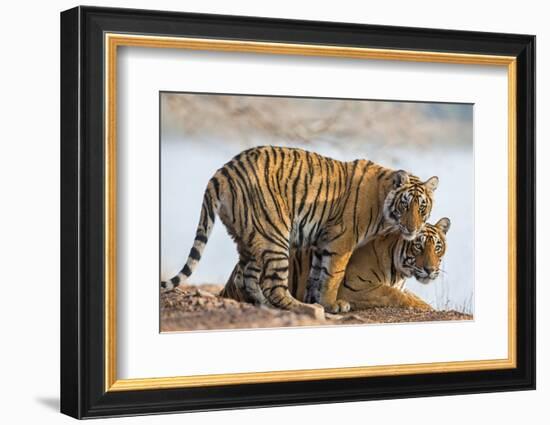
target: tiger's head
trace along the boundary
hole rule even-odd
[[[426,284],[435,279],[439,276],[441,260],[445,253],[446,249],[446,234],[450,227],[451,221],[447,218],[442,218],[434,225],[427,223],[423,229],[413,241],[405,241],[402,257],[400,258],[402,271],[409,277],[413,276],[420,282]]]
[[[399,170],[394,173],[392,177],[393,187],[385,198],[384,207],[384,215],[387,222],[393,227],[397,228],[401,233],[403,238],[407,240],[414,240],[423,228],[431,212],[433,200],[433,193],[437,188],[439,180],[437,176],[431,177],[424,182],[403,170]]]

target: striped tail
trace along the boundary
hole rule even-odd
[[[218,182],[214,176],[209,182],[204,195],[200,217],[193,246],[191,249],[185,265],[179,273],[168,281],[161,281],[161,287],[170,291],[185,281],[193,272],[196,268],[203,252],[214,225],[216,215],[218,211],[219,199],[219,187]]]

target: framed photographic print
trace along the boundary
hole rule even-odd
[[[535,388],[535,109],[535,36],[119,9],[79,7],[61,13],[61,181],[62,203],[61,362],[61,412],[80,418],[531,389]]]

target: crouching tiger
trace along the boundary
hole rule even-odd
[[[300,149],[267,146],[250,149],[239,154],[217,171],[208,183],[203,200],[200,218],[194,242],[185,265],[178,275],[160,285],[170,290],[189,277],[200,259],[218,214],[237,246],[243,278],[241,284],[249,299],[255,303],[317,315],[323,315],[323,308],[296,300],[288,290],[289,252],[291,248],[316,248],[308,279],[308,303],[319,303],[329,312],[349,311],[349,303],[337,299],[338,288],[352,252],[356,247],[380,233],[394,229],[398,231],[407,239],[414,239],[423,227],[431,212],[433,194],[439,179],[434,176],[424,182],[402,170],[395,171],[366,160],[342,162]]]
[[[373,307],[410,307],[421,310],[428,310],[432,308],[426,302],[404,288],[407,278],[414,277],[425,285],[439,276],[441,261],[446,251],[446,236],[451,224],[449,218],[442,218],[434,225],[428,223],[415,239],[411,241],[405,239],[397,232],[380,235],[365,245],[356,249],[349,261],[343,281],[338,292],[338,298],[349,302],[354,311]],[[291,254],[289,277],[289,287],[292,294],[301,301],[305,298],[308,275],[312,262],[312,250],[300,249]],[[239,265],[236,265],[221,295],[241,301],[246,301],[246,294],[239,290],[238,280],[242,278],[242,271]]]

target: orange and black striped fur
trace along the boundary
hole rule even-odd
[[[300,149],[267,146],[254,148],[240,153],[216,172],[207,185],[194,244],[185,265],[179,274],[167,282],[161,282],[169,290],[191,275],[201,257],[217,214],[236,243],[243,277],[242,284],[248,298],[256,303],[307,313],[322,314],[317,307],[305,304],[295,299],[288,289],[289,252],[291,248],[313,247],[315,254],[308,282],[307,303],[319,303],[329,312],[349,310],[349,303],[337,301],[338,288],[350,257],[355,248],[381,232],[396,229],[408,239],[414,239],[429,216],[432,204],[432,194],[439,182],[436,176],[424,182],[402,170],[395,171],[366,160],[342,162]]]
[[[414,277],[424,285],[439,277],[441,261],[446,251],[446,234],[450,227],[450,219],[442,218],[434,225],[428,223],[413,241],[406,240],[397,231],[377,236],[365,245],[358,248],[350,258],[343,281],[338,292],[338,299],[348,301],[354,311],[374,307],[410,307],[423,310],[432,309],[429,305],[411,292],[405,290],[406,279]],[[293,296],[299,300],[304,300],[306,293],[307,281],[312,260],[312,250],[308,249],[292,250],[289,274],[289,288]],[[246,296],[239,289],[238,279],[242,279],[239,265],[236,265],[222,293],[223,296],[246,302]]]

